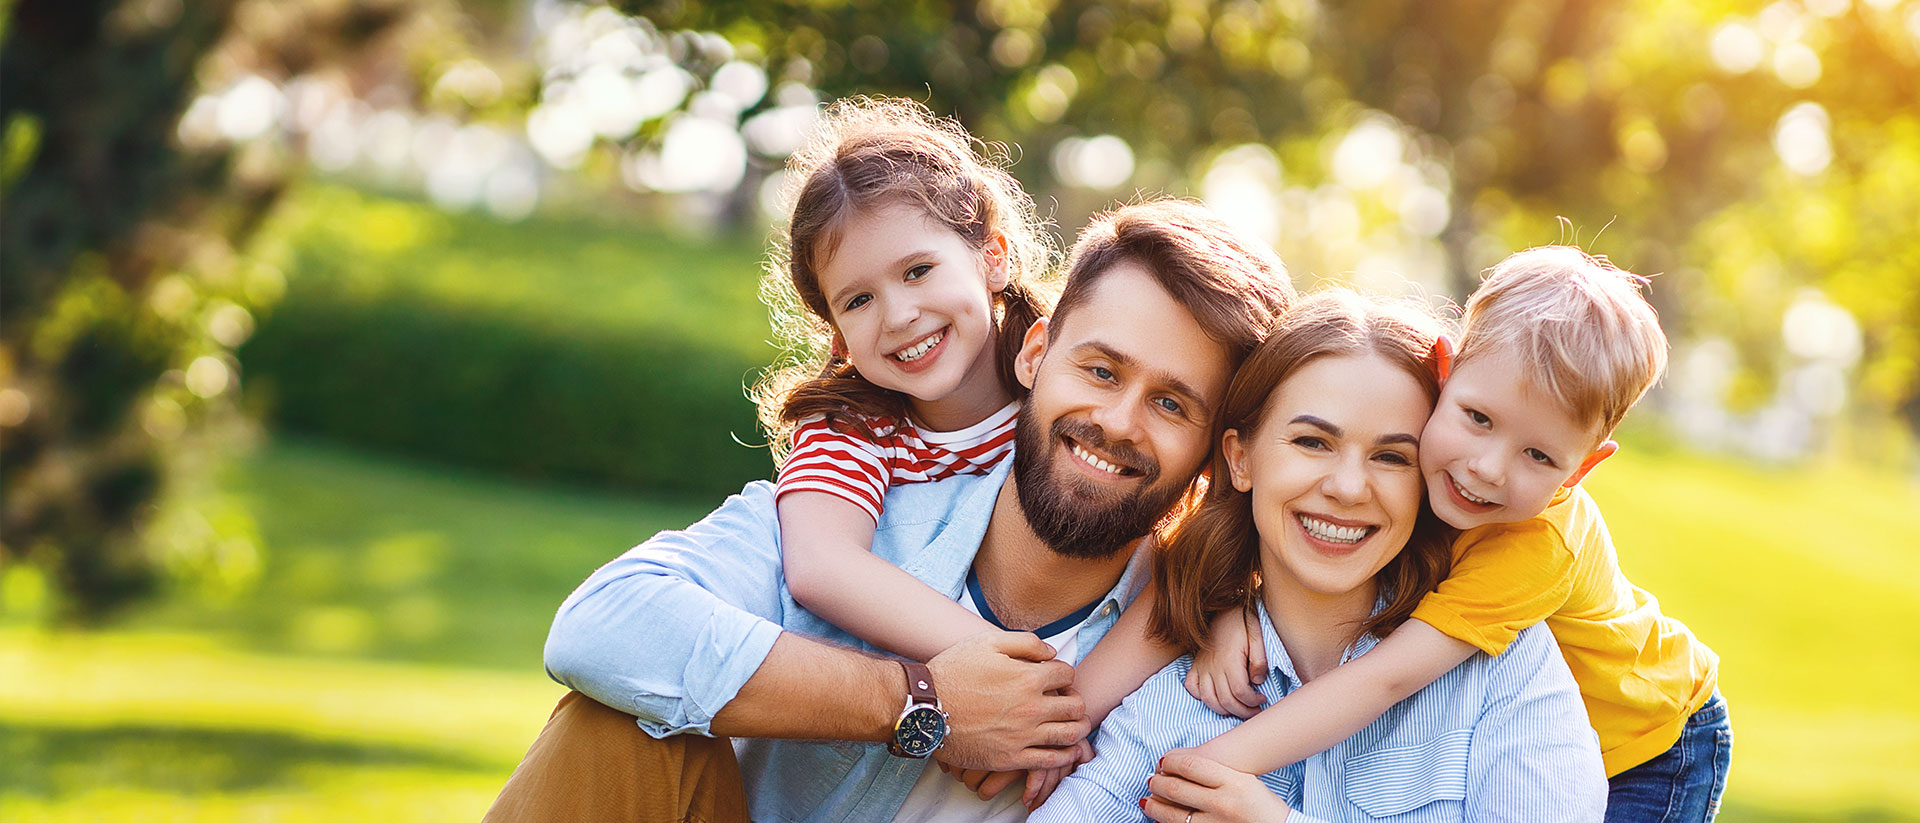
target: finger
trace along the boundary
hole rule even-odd
[[[1230,683],[1230,690],[1235,702],[1244,710],[1244,714],[1236,713],[1243,718],[1250,717],[1264,705],[1265,699],[1263,695],[1253,687],[1251,683],[1244,681]]]
[[[1038,746],[1064,749],[1070,758],[1076,754],[1072,747],[1085,739],[1091,729],[1090,721],[1083,717],[1077,720],[1056,721],[1043,723],[1036,729],[1039,736]]]
[[[1217,788],[1242,774],[1223,764],[1190,750],[1171,751],[1161,759],[1158,765],[1158,774],[1208,788]]]
[[[1039,668],[1038,676],[1040,690],[1048,692],[1065,690],[1071,688],[1074,682],[1075,671],[1072,666],[1062,661],[1050,660],[1043,663]]]
[[[1035,709],[1033,719],[1038,724],[1043,725],[1051,723],[1088,723],[1084,700],[1076,695],[1048,695],[1041,698]],[[1069,745],[1072,739],[1049,745]]]
[[[1159,823],[1184,823],[1192,810],[1169,802],[1161,798],[1151,795],[1141,802],[1141,810],[1150,819]]]
[[[990,800],[1015,783],[1026,780],[1033,772],[996,772],[991,775],[976,788],[976,795],[983,800]]]
[[[979,788],[986,779],[995,772],[981,769],[970,769],[962,773],[961,781],[969,790],[977,792]]]
[[[1018,632],[1006,631],[992,638],[992,648],[1012,658],[1034,661],[1052,661],[1056,655],[1055,650],[1036,635],[1030,632]]]
[[[1068,773],[1068,769],[1055,769],[1029,773],[1028,787],[1023,797],[1023,804],[1030,812],[1046,801]]]
[[[1208,794],[1213,790],[1182,778],[1159,773],[1149,778],[1148,787],[1151,796],[1185,809],[1200,811],[1210,807]]]
[[[1009,761],[1011,770],[1040,770],[1064,767],[1072,763],[1073,754],[1071,749],[1036,746],[1023,749],[1013,755]]]
[[[1247,636],[1247,660],[1249,679],[1253,684],[1258,685],[1265,682],[1269,669],[1263,637],[1263,633],[1256,609],[1247,609],[1242,611],[1246,618]]]

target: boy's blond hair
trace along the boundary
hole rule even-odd
[[[1598,422],[1600,438],[1606,438],[1659,377],[1666,364],[1668,343],[1655,312],[1638,290],[1648,279],[1620,269],[1603,259],[1571,246],[1543,246],[1514,253],[1492,268],[1466,305],[1463,334],[1455,363],[1462,366],[1491,351],[1506,350],[1533,373],[1534,388],[1546,392],[1578,418]]]

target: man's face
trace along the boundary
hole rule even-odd
[[[1034,532],[1059,554],[1087,558],[1106,557],[1149,531],[1188,487],[1209,455],[1212,418],[1230,377],[1227,348],[1208,337],[1198,322],[1137,263],[1123,262],[1105,274],[1083,302],[1053,330],[1036,323],[1017,362],[1018,377],[1033,390],[1018,419],[1013,471],[1020,503]]]

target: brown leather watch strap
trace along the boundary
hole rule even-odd
[[[915,661],[902,660],[901,664],[905,670],[909,704],[923,704],[938,705],[938,700],[929,667],[925,664]]]

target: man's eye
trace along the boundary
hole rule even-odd
[[[1159,398],[1153,401],[1166,411],[1176,414],[1183,414],[1183,408],[1179,402],[1169,398]]]
[[[1472,409],[1464,409],[1465,413],[1472,422],[1476,425],[1484,427],[1490,425],[1491,419],[1479,411]]]
[[[844,310],[851,310],[859,308],[869,302],[872,299],[870,294],[859,294],[848,300]]]
[[[1551,466],[1555,463],[1550,456],[1540,450],[1533,448],[1527,448],[1524,453],[1528,458],[1541,465]]]
[[[929,264],[921,264],[910,268],[905,274],[904,279],[910,282],[918,280],[926,276],[930,273],[932,266]]]
[[[1090,373],[1098,379],[1105,381],[1113,379],[1113,373],[1109,369],[1099,366],[1094,366],[1090,368]]]

